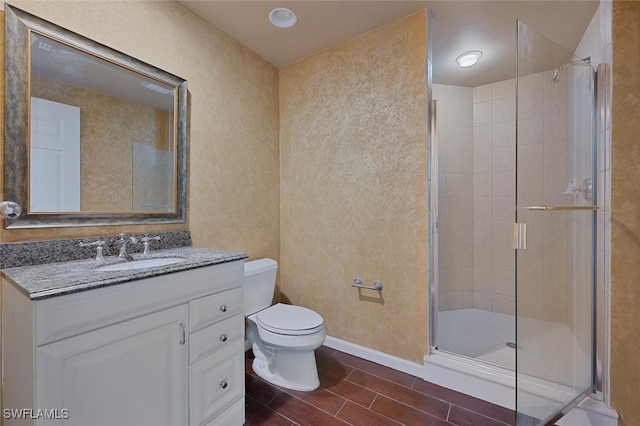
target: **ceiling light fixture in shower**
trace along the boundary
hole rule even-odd
[[[297,17],[295,13],[291,10],[286,8],[274,8],[269,14],[269,19],[271,23],[275,26],[279,28],[292,28],[297,22]]]
[[[459,66],[463,68],[471,67],[477,63],[479,59],[482,55],[482,51],[478,50],[471,50],[473,51],[468,51],[461,54],[455,59]]]

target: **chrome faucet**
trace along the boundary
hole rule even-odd
[[[138,241],[136,237],[132,236],[128,236],[122,232],[119,239],[115,241],[115,245],[119,250],[118,258],[122,258],[128,261],[133,260],[133,258],[127,251],[129,244],[136,244]]]

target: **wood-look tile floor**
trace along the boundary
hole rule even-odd
[[[321,384],[319,389],[311,392],[300,392],[276,387],[259,378],[250,367],[254,356],[248,350],[245,361],[246,397],[246,426],[269,425],[319,425],[323,426],[338,425],[368,426],[375,425],[414,425],[418,426],[445,425],[476,426],[496,426],[513,425],[515,412],[425,381],[421,379],[324,346],[315,351]]]

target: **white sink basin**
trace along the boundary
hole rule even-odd
[[[97,271],[103,272],[114,271],[122,271],[139,269],[150,268],[169,265],[181,262],[185,260],[184,258],[150,258],[146,259],[136,260],[125,262],[102,266],[95,269]]]

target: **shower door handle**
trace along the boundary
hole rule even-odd
[[[597,206],[585,206],[563,205],[546,205],[542,206],[529,206],[523,207],[527,210],[540,211],[594,211],[600,208]]]
[[[511,231],[511,248],[515,250],[526,250],[527,242],[527,227],[526,223],[513,223]]]

